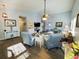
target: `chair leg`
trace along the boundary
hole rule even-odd
[[[42,45],[40,41],[40,49]]]
[[[35,47],[36,45],[36,40],[35,42]]]

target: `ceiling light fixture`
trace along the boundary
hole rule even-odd
[[[46,0],[44,0],[44,15],[42,16],[42,20],[47,20],[48,18],[48,14],[46,12]]]
[[[8,18],[8,16],[5,9],[6,9],[5,4],[2,4],[3,9],[2,16],[4,18]]]

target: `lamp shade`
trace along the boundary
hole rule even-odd
[[[45,14],[42,16],[42,20],[47,20],[48,18],[48,16],[49,15]]]

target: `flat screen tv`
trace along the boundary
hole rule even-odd
[[[34,23],[34,27],[40,27],[40,23]]]

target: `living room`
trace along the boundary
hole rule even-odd
[[[52,0],[32,0],[34,1],[28,0],[16,0],[18,1],[14,0],[1,0],[0,3],[0,41],[3,42],[7,40],[8,39],[9,39],[17,37],[21,37],[22,41],[22,42],[23,43],[18,46],[22,45],[28,49],[29,54],[30,52],[31,57],[27,57],[30,59],[47,59],[45,58],[50,59],[57,59],[56,56],[58,54],[52,55],[57,51],[59,52],[60,50],[53,49],[55,50],[51,52],[50,50],[57,46],[57,47],[61,48],[60,47],[62,43],[57,42],[57,40],[60,40],[65,36],[63,35],[67,33],[65,32],[71,32],[74,39],[74,42],[75,40],[78,44],[79,39],[78,41],[79,35],[79,8],[78,4],[79,6],[79,0],[63,0],[59,1],[55,0],[56,1]],[[61,56],[60,59],[69,59],[64,57],[66,55],[60,52],[61,54]],[[43,16],[46,16],[46,20],[43,20]],[[48,40],[49,38],[50,36],[50,40]],[[65,50],[63,50],[64,52],[65,54]],[[58,59],[59,57],[60,55],[58,55]],[[24,57],[20,58],[20,59],[24,59],[22,58]],[[48,57],[45,57],[46,55]],[[52,39],[51,37],[52,35]],[[0,44],[2,44],[1,42]],[[8,44],[7,42],[6,44]],[[1,52],[0,54],[1,56]],[[44,54],[45,56],[43,56]],[[45,40],[42,40],[43,39]]]

